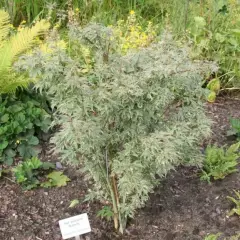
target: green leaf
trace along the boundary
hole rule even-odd
[[[49,181],[48,181],[41,183],[41,185],[40,186],[45,188],[49,188],[53,186],[51,182]]]
[[[47,176],[50,180],[52,184],[52,186],[58,186],[56,187],[66,186],[68,181],[70,181],[70,180],[67,176],[62,173],[64,172],[57,171],[53,171],[53,172],[47,175]]]
[[[216,39],[219,43],[223,43],[226,39],[225,36],[219,33],[216,33],[215,37]]]
[[[33,145],[38,145],[39,143],[39,141],[37,137],[35,136],[31,136],[28,140],[28,144]]]
[[[9,114],[4,114],[1,118],[1,122],[4,123],[8,122],[9,118]]]
[[[199,17],[198,16],[194,17],[194,19],[195,23],[198,28],[204,28],[206,26],[206,22],[204,18],[203,17]]]
[[[15,113],[20,112],[23,108],[24,107],[16,104],[14,105],[9,108],[10,112]]]
[[[37,156],[39,154],[40,150],[31,145],[30,146],[25,143],[20,144],[17,148],[17,149],[21,157],[26,158],[31,158],[33,156]]]
[[[113,213],[112,209],[108,206],[104,206],[99,212],[98,210],[97,217],[105,218],[109,221],[110,221],[114,214]]]
[[[72,200],[69,206],[69,208],[72,208],[79,204],[79,200],[77,199],[73,199],[75,200]]]
[[[218,233],[216,234],[211,234],[204,238],[206,239],[203,240],[218,240],[218,237],[222,235],[222,233]]]
[[[8,141],[5,140],[1,142],[0,145],[0,150],[1,150],[5,149],[8,145]]]
[[[28,166],[32,167],[30,168],[33,169],[37,169],[41,167],[42,166],[42,162],[36,157],[33,157],[27,161]]]
[[[232,144],[228,149],[226,153],[227,154],[229,155],[237,152],[238,151],[240,146],[240,142],[233,144]]]
[[[16,156],[16,152],[12,149],[10,148],[8,149],[4,151],[6,152],[4,152],[7,156],[12,158]]]
[[[47,162],[43,162],[42,165],[42,167],[44,170],[53,169],[55,168],[55,165],[53,163]]]
[[[6,156],[4,162],[6,165],[11,166],[13,164],[14,160],[12,157],[10,157]]]

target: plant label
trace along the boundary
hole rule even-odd
[[[86,213],[65,219],[59,221],[59,224],[63,239],[67,239],[81,235],[86,233],[91,232],[91,229],[87,213]]]

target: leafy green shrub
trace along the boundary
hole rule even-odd
[[[240,143],[237,143],[232,145],[226,150],[225,150],[216,146],[208,146],[206,149],[206,154],[204,162],[203,169],[201,177],[201,180],[205,180],[209,182],[210,182],[212,176],[214,180],[226,178],[225,177],[230,174],[238,171],[237,168],[238,163],[237,161],[240,155],[239,152]]]
[[[231,216],[235,214],[239,215],[240,217],[240,191],[235,191],[234,189],[235,196],[236,194],[237,199],[236,199],[233,197],[228,196],[227,198],[230,200],[236,205],[235,208],[234,208],[230,211],[229,216]]]
[[[88,45],[94,53],[94,64],[91,71],[83,73],[84,64],[78,56],[69,57],[65,51],[56,49],[49,53],[42,53],[38,51],[34,54],[21,59],[18,66],[29,70],[31,76],[39,79],[36,86],[41,90],[46,90],[53,106],[57,106],[54,123],[61,127],[52,140],[55,145],[55,149],[62,159],[73,164],[82,164],[87,179],[93,179],[94,183],[87,199],[94,198],[110,202],[110,209],[113,213],[114,226],[122,232],[126,225],[127,217],[134,217],[135,209],[144,206],[149,194],[159,182],[157,176],[163,177],[171,170],[181,163],[196,164],[201,162],[202,157],[198,147],[199,141],[210,134],[210,123],[205,114],[202,101],[209,92],[201,87],[202,76],[215,70],[215,65],[207,62],[192,62],[188,56],[187,48],[179,49],[167,33],[163,36],[162,41],[138,52],[121,56],[112,54],[107,43],[112,31],[100,25],[91,25],[81,30],[72,29],[70,39]],[[107,215],[104,210],[103,215]]]
[[[11,165],[15,157],[19,156],[23,158],[29,158],[36,155],[40,152],[36,147],[39,142],[37,135],[38,131],[47,131],[50,123],[50,115],[41,107],[39,102],[38,102],[26,95],[22,95],[21,97],[16,98],[9,96],[5,97],[0,97],[0,163]]]
[[[47,162],[41,162],[37,157],[33,157],[33,158],[26,160],[13,169],[17,183],[21,184],[22,187],[27,190],[38,187],[38,186],[47,187],[52,187],[56,186],[58,187],[65,186],[68,180],[69,181],[71,180],[61,172],[55,171],[54,171],[50,173],[46,176],[46,171],[48,171],[55,168],[55,165],[51,163]],[[48,180],[44,182],[39,178],[47,178]]]

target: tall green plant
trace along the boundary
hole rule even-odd
[[[110,202],[115,228],[123,232],[128,217],[133,217],[136,209],[143,206],[148,199],[148,195],[159,182],[157,176],[163,177],[172,169],[184,162],[196,164],[201,161],[201,155],[197,146],[199,141],[210,134],[209,121],[205,115],[202,101],[207,90],[201,88],[202,75],[215,69],[215,64],[197,62],[193,63],[186,54],[187,48],[179,49],[167,33],[162,41],[138,52],[121,56],[112,54],[111,48],[114,44],[108,42],[111,37],[111,30],[100,25],[91,25],[81,30],[72,29],[70,39],[75,40],[73,49],[77,49],[83,42],[89,46],[94,54],[94,65],[88,73],[83,72],[84,65],[76,54],[69,57],[64,51],[56,50],[46,54],[39,52],[31,57],[27,57],[17,65],[29,68],[30,76],[39,78],[37,87],[49,94],[53,106],[57,106],[55,123],[61,127],[52,140],[56,147],[55,149],[63,160],[73,164],[81,163],[87,179],[94,179],[94,184],[87,198],[91,199],[95,198]]]
[[[58,21],[58,18],[60,14],[66,15],[66,13],[69,9],[69,4],[75,12],[74,14],[78,15],[82,23],[87,23],[93,18],[97,20],[108,24],[117,21],[117,19],[121,19],[126,17],[130,10],[133,10],[141,14],[145,19],[151,19],[155,21],[159,21],[159,18],[162,14],[162,2],[157,0],[104,0],[100,1],[92,0],[94,1],[64,0],[57,0],[59,1],[51,0],[5,0],[0,2],[0,7],[4,8],[11,16],[11,21],[14,25],[18,25],[23,19],[29,23],[31,23],[39,19],[46,18],[51,12],[52,21],[53,23]]]
[[[20,32],[14,35],[9,37],[10,26],[9,15],[4,11],[0,9],[0,94],[13,92],[19,87],[27,87],[31,80],[27,78],[23,75],[16,74],[12,69],[12,65],[19,55],[25,52],[36,44],[36,38],[46,32],[50,25],[44,21],[37,22],[35,26],[31,28],[25,28]]]

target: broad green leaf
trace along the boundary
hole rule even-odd
[[[6,156],[4,162],[6,165],[11,166],[13,164],[14,160],[12,157],[10,157]]]
[[[57,171],[53,171],[53,172],[47,175],[47,176],[50,180],[52,184],[52,186],[58,186],[56,187],[66,186],[68,181],[70,181],[70,180],[67,176],[62,173],[64,172]]]
[[[16,156],[16,152],[12,149],[10,148],[8,149],[4,152],[7,156],[12,158]]]
[[[1,150],[5,149],[8,145],[8,141],[4,140],[5,141],[0,142],[0,150]]]
[[[39,143],[39,141],[37,137],[33,136],[31,136],[28,140],[28,144],[33,145],[38,145]]]
[[[8,122],[9,118],[9,114],[4,114],[1,118],[1,122],[4,123]]]

